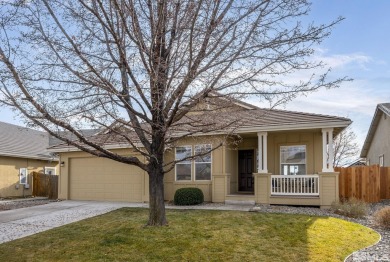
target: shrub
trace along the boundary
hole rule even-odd
[[[181,188],[176,191],[174,197],[174,204],[177,205],[195,205],[203,203],[204,199],[203,191],[198,188]]]
[[[374,214],[375,221],[380,225],[386,228],[390,229],[390,207],[385,207],[381,209]]]
[[[333,202],[331,208],[332,209],[334,213],[345,216],[355,218],[361,218],[367,215],[367,205],[364,201],[356,199],[357,198],[352,198],[345,200],[341,201]]]

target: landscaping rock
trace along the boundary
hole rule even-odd
[[[24,199],[11,199],[13,200],[7,199],[1,199],[0,202],[0,211],[2,211],[16,209],[34,206],[47,204],[49,203],[59,201],[57,200],[50,200],[46,198],[28,198]]]

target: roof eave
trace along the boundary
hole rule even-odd
[[[55,161],[59,161],[58,158],[47,156],[48,157],[43,157],[31,155],[16,154],[8,153],[0,153],[0,156],[11,157],[19,158],[30,159],[40,160]]]
[[[365,158],[366,158],[373,138],[375,133],[381,117],[384,111],[381,108],[379,104],[376,108],[373,119],[372,119],[366,138],[364,142],[360,156],[360,157]]]
[[[280,131],[299,130],[312,129],[333,128],[344,128],[348,126],[353,122],[349,120],[344,120],[346,121],[335,121],[323,123],[310,123],[292,124],[280,125],[260,126],[242,127],[238,129],[237,129],[236,133],[244,133],[259,132]]]
[[[74,152],[78,152],[82,151],[82,150],[74,146],[70,146],[66,145],[67,146],[61,147],[59,146],[55,148],[52,148],[46,149],[50,152],[59,153]],[[132,148],[132,146],[128,144],[109,144],[102,146],[105,149],[109,149],[107,150],[114,149],[127,149]],[[135,146],[138,147],[142,147],[144,146],[140,143],[135,143]],[[90,147],[87,148],[93,150],[95,149],[91,147]]]
[[[243,127],[239,128],[232,133],[236,134],[245,133],[264,132],[277,131],[302,130],[312,129],[333,128],[345,128],[350,125],[353,121],[348,120],[344,121],[335,121],[323,123],[306,123],[298,124],[267,126],[259,126]],[[57,147],[48,149],[49,152],[63,153],[70,152],[76,152],[81,151],[78,147],[70,146],[61,147],[57,146]],[[127,144],[109,144],[102,147],[108,149],[120,149],[131,148],[131,146]],[[230,131],[218,131],[210,133],[200,133],[191,136],[199,136],[222,135],[230,133]],[[141,143],[137,143],[136,146],[139,147],[143,147]],[[179,135],[186,135],[180,133]]]

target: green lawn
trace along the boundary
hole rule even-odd
[[[150,227],[143,227],[146,222],[148,213],[148,209],[124,208],[106,214],[51,230],[32,236],[0,245],[0,261],[133,261],[341,261],[353,251],[374,243],[379,239],[379,235],[373,231],[360,225],[335,218],[300,215],[272,214],[226,211],[176,210],[168,210],[167,215],[170,225],[158,228]]]

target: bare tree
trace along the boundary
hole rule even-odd
[[[222,128],[233,130],[238,121],[233,117],[219,124],[212,118],[188,116],[188,112],[193,110],[216,92],[225,99],[249,96],[257,96],[260,100],[287,101],[298,95],[324,88],[337,87],[346,78],[327,80],[328,70],[319,75],[312,74],[312,70],[323,68],[322,62],[311,59],[315,46],[330,34],[331,30],[342,18],[322,25],[306,24],[299,20],[309,13],[310,3],[305,0],[201,0],[197,1],[187,0],[109,0],[31,0],[27,1],[4,1],[1,7],[0,22],[0,62],[1,98],[2,103],[17,110],[30,124],[45,130],[66,143],[90,154],[137,166],[149,173],[150,205],[149,225],[163,225],[167,223],[165,216],[163,178],[165,173],[174,167],[176,162],[165,163],[163,159],[164,151],[181,138],[198,133],[207,133]],[[105,140],[114,138],[134,148],[143,158],[121,155],[103,146]],[[109,135],[91,138],[84,136],[79,130],[85,126],[108,129]],[[284,81],[286,76],[303,70],[310,72],[308,77],[296,83]],[[61,131],[71,132],[76,139],[65,137]]]
[[[334,157],[333,166],[342,166],[346,164],[352,160],[352,159],[357,157],[360,149],[357,143],[356,142],[356,135],[351,128],[352,127],[348,127],[338,134],[339,135],[334,138]]]

